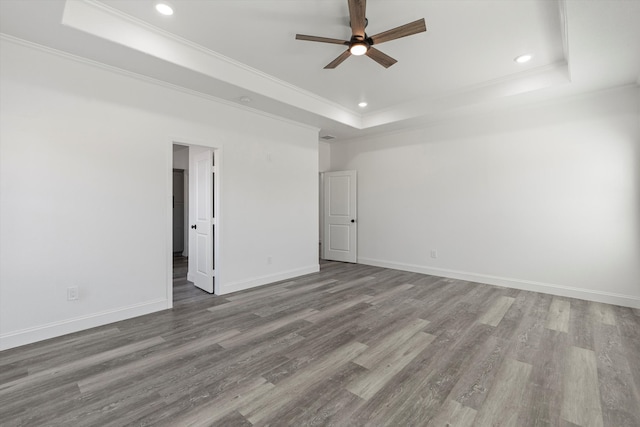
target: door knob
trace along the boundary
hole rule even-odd
[[[355,223],[355,219],[351,219],[351,223]]]
[[[197,225],[191,225],[191,229],[197,229]]]

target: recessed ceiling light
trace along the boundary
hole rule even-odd
[[[157,11],[161,14],[168,16],[172,15],[174,12],[172,7],[168,4],[164,2],[158,2],[160,3],[156,3],[155,7]]]
[[[530,54],[526,54],[518,56],[514,59],[515,62],[520,63],[520,64],[525,63],[531,60],[533,56]]]
[[[363,102],[358,103],[358,105],[359,107],[363,108],[367,107],[368,103],[363,101]]]

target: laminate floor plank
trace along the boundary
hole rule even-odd
[[[629,361],[626,357],[622,343],[623,342],[613,317],[595,325],[595,349],[599,390],[601,399],[603,417],[607,424],[623,427],[640,426],[640,392],[635,386],[629,365]],[[602,319],[599,309],[596,319]]]
[[[154,338],[134,343],[81,359],[65,363],[56,367],[38,371],[23,378],[0,385],[0,398],[8,394],[12,394],[21,389],[46,382],[55,381],[57,377],[64,376],[95,365],[99,365],[105,361],[161,344],[166,341],[160,337]]]
[[[525,405],[522,401],[522,397],[529,382],[529,377],[532,369],[532,365],[507,358],[502,364],[492,387],[484,403],[476,415],[475,421],[478,425],[485,426],[499,425],[504,426],[518,426],[518,418],[521,408]]]
[[[281,382],[273,389],[271,393],[264,394],[258,398],[248,402],[239,409],[239,412],[254,424],[268,417],[287,404],[289,400],[300,396],[315,382],[319,382],[336,371],[342,365],[356,357],[367,348],[364,344],[353,342],[337,349],[320,359],[316,363],[304,370],[298,372],[294,375]]]
[[[505,313],[504,318],[506,319],[520,321],[528,315],[534,308],[537,302],[537,294],[533,292],[525,291],[521,291],[514,296],[514,300],[508,311]]]
[[[100,327],[92,330],[75,333],[29,345],[0,352],[0,368],[9,365],[13,365],[17,367],[32,366],[42,370],[46,369],[45,365],[50,364],[53,366],[66,358],[68,360],[70,353],[75,353],[75,351],[69,351],[75,349],[77,345],[84,342],[91,344],[110,343],[112,339],[121,333],[119,329],[115,327]],[[95,353],[100,351],[93,350]]]
[[[62,411],[66,414],[60,425],[68,425],[80,419],[84,419],[107,407],[111,413],[126,410],[131,402],[135,405],[141,395],[155,393],[161,396],[160,400],[165,411],[173,410],[177,411],[185,406],[191,406],[193,396],[207,396],[213,393],[225,393],[237,383],[255,375],[269,366],[274,366],[287,360],[266,346],[242,349],[238,348],[226,351],[221,348],[219,352],[200,352],[182,360],[175,368],[157,372],[149,372],[148,379],[127,384],[118,383],[102,390],[87,395],[87,400],[83,405]],[[155,408],[147,417],[153,417],[161,413]]]
[[[312,315],[318,312],[312,309],[305,309],[283,317],[279,318],[242,332],[241,334],[228,338],[220,342],[220,345],[225,348],[229,348],[247,343],[253,340],[262,338],[266,334],[277,330],[289,324],[298,320],[302,320],[311,315]]]
[[[464,303],[468,306],[470,311],[471,311],[479,317],[490,309],[495,304],[495,300],[503,296],[504,291],[499,288],[470,283],[472,290],[459,296],[456,300],[460,303]]]
[[[387,301],[396,295],[401,294],[405,291],[414,287],[414,285],[410,284],[403,284],[389,289],[374,296],[370,299],[369,303],[373,305],[379,304],[382,302]]]
[[[211,426],[236,411],[242,406],[247,404],[263,395],[270,393],[275,386],[267,382],[264,378],[259,377],[254,379],[246,381],[231,389],[226,393],[214,397],[208,396],[202,398],[203,402],[199,403],[194,402],[193,407],[187,407],[177,413],[154,414],[157,416],[144,418],[139,421],[141,425],[192,426]],[[167,419],[171,419],[171,422],[162,421]]]
[[[317,312],[307,317],[306,320],[313,323],[317,323],[327,319],[335,317],[344,311],[349,309],[354,306],[361,303],[365,303],[370,304],[373,297],[366,295],[361,295],[354,297],[333,305],[325,309],[321,309]]]
[[[433,276],[425,276],[424,280],[417,279],[412,283],[414,286],[412,296],[413,299],[420,301],[424,303],[433,302],[440,300],[440,294],[448,292],[448,287],[447,285],[451,283],[449,279],[437,277],[435,281]]]
[[[14,381],[27,376],[29,372],[26,367],[22,367],[16,366],[18,364],[7,364],[3,365],[0,371],[0,384]]]
[[[412,284],[420,289],[424,289],[431,286],[437,282],[443,279],[442,277],[424,274],[415,274],[414,279],[407,283]]]
[[[524,362],[532,365],[531,374],[529,380],[529,387],[525,391],[524,398],[527,403],[519,415],[519,425],[528,426],[560,426],[568,422],[561,418],[561,409],[563,397],[563,374],[565,366],[566,355],[569,341],[567,334],[543,327],[537,347],[531,349]],[[540,320],[543,325],[544,320]]]
[[[350,307],[349,310],[342,311],[340,315],[332,318],[326,318],[319,322],[309,322],[309,325],[300,330],[299,334],[307,338],[306,344],[302,345],[312,349],[314,340],[338,335],[344,332],[348,332],[353,335],[364,328],[359,323],[371,309],[370,305],[366,303],[359,303]]]
[[[229,294],[224,296],[224,299],[231,301],[243,300],[244,301],[250,301],[270,296],[275,293],[282,293],[280,289],[285,288],[293,287],[300,284],[294,280],[290,280],[267,286],[263,286],[245,291],[241,291]]]
[[[371,368],[380,363],[391,353],[427,326],[430,322],[420,319],[415,319],[402,328],[395,330],[384,338],[380,339],[353,361],[355,363],[366,368]]]
[[[367,283],[376,280],[376,277],[370,276],[365,276],[367,277],[362,277],[352,280],[341,283],[337,283],[330,287],[327,292],[331,293],[335,293],[347,290],[351,291],[352,288],[356,288],[361,287]]]
[[[68,414],[66,419],[81,419],[105,407],[119,410],[126,401],[137,400],[138,396],[153,392],[162,395],[165,406],[171,404],[178,407],[191,396],[211,393],[212,386],[217,392],[222,392],[247,377],[266,370],[272,366],[286,362],[286,357],[274,353],[295,341],[295,334],[290,334],[280,339],[269,341],[258,346],[244,347],[240,346],[231,350],[204,351],[185,358],[173,368],[162,371],[148,372],[147,379],[127,384],[117,383],[99,391],[85,395],[89,398],[85,404],[72,410],[65,410]]]
[[[571,307],[568,327],[570,332],[569,335],[571,345],[585,349],[594,350],[594,325],[600,321],[595,315],[595,311],[591,309],[589,302],[575,299],[570,300]]]
[[[406,366],[434,340],[435,336],[422,332],[418,332],[400,345],[383,358],[365,374],[355,380],[346,387],[352,393],[368,401],[372,397],[381,389],[400,371]]]
[[[349,362],[340,366],[330,375],[311,385],[306,393],[300,394],[278,409],[270,418],[252,424],[256,426],[268,426],[274,424],[273,420],[283,420],[282,424],[294,426],[324,426],[328,425],[345,426],[349,425],[347,417],[359,406],[361,399],[344,389],[344,386],[366,370],[360,366]],[[328,389],[337,391],[334,393],[323,393]]]
[[[444,426],[451,427],[472,427],[477,413],[477,411],[471,408],[462,405],[454,400],[448,400],[443,406],[438,415],[429,422],[428,427],[440,427]]]
[[[441,312],[437,315],[431,315],[424,311],[419,314],[422,316],[428,316],[430,319],[429,324],[425,329],[425,331],[434,335],[440,335],[452,331],[455,333],[461,330],[470,328],[473,324],[477,323],[478,316],[468,303],[456,303],[453,301],[453,305],[448,306],[447,314]]]
[[[184,378],[189,371],[198,365],[198,360],[202,358],[202,354],[195,354],[180,360],[187,366],[177,367],[169,370],[148,372],[148,375],[142,374],[128,382],[114,382],[107,388],[97,390],[91,393],[80,394],[78,398],[71,400],[59,400],[49,403],[55,416],[46,420],[52,425],[76,425],[84,420],[93,419],[95,424],[100,424],[107,419],[118,420],[111,415],[126,413],[133,407],[145,412],[146,407],[152,407],[154,411],[165,406],[160,390],[168,385],[174,385]],[[151,395],[156,397],[151,400],[144,400]],[[145,401],[144,406],[140,401]]]
[[[160,337],[175,344],[181,344],[187,341],[198,339],[222,332],[234,329],[236,325],[241,325],[245,329],[254,327],[264,322],[264,319],[255,314],[239,311],[235,313],[228,312],[221,316],[210,316],[209,312],[205,311],[195,319],[185,324],[170,330],[164,330]]]
[[[427,320],[431,322],[432,327],[442,324],[440,321],[447,322],[452,320],[453,316],[449,316],[451,309],[459,303],[461,298],[465,296],[467,292],[471,292],[475,289],[470,289],[450,283],[450,281],[442,281],[442,291],[432,298],[428,297],[417,301],[419,308],[418,317]]]
[[[82,393],[88,393],[107,386],[113,382],[122,381],[127,381],[140,372],[149,370],[161,365],[173,363],[175,359],[183,357],[185,355],[202,350],[218,342],[240,334],[239,330],[228,330],[204,339],[189,342],[162,352],[137,360],[125,365],[83,379],[77,383],[79,388]]]
[[[586,302],[589,306],[591,314],[596,321],[607,325],[616,326],[616,319],[615,311],[614,307],[608,304],[599,303],[595,302]]]
[[[550,306],[546,324],[546,328],[564,332],[569,332],[570,308],[570,302],[556,298],[554,298]]]
[[[402,300],[393,305],[380,304],[372,306],[362,312],[362,315],[353,322],[353,328],[348,330],[357,337],[358,341],[368,345],[375,345],[388,336],[398,330],[403,328],[409,323],[415,321],[418,317],[417,312],[420,310],[407,302],[407,300]]]
[[[374,396],[354,412],[352,425],[392,426],[425,424],[439,412],[440,408],[465,369],[466,362],[472,355],[472,350],[491,335],[491,327],[479,323],[469,328],[446,331],[434,339],[425,350],[390,381]]]
[[[591,350],[572,346],[568,348],[565,363],[565,368],[563,386],[562,419],[584,427],[598,427],[603,426],[603,421],[598,383],[597,365],[595,353]]]
[[[533,316],[533,311],[536,310],[537,301],[535,295],[530,292],[520,292],[515,298],[513,303],[503,317],[499,324],[495,327],[493,335],[499,338],[506,340],[511,343],[510,350],[529,339],[528,334],[534,332],[534,328],[539,327],[540,323]],[[516,360],[527,362],[524,360],[516,358]],[[541,332],[538,328],[537,332]]]
[[[507,352],[507,343],[505,341],[494,336],[489,336],[475,353],[471,355],[469,362],[470,368],[464,371],[449,394],[450,398],[455,400],[456,403],[463,405],[476,411],[481,407],[502,364]]]
[[[522,320],[514,336],[512,337],[513,341],[510,351],[510,357],[517,360],[534,365],[534,358],[538,357],[538,349],[541,347],[548,330],[545,326],[548,309],[551,303],[552,297],[548,295],[534,293],[530,293],[529,299],[531,302],[528,311],[522,314]]]
[[[19,396],[15,399],[0,398],[0,425],[5,426],[13,425],[18,426],[34,426],[41,425],[51,420],[57,412],[57,408],[63,405],[69,405],[70,402],[76,402],[81,396],[79,389],[75,383],[66,383],[51,387],[42,388],[36,393],[27,393]]]
[[[285,287],[274,289],[266,295],[258,295],[248,296],[245,298],[238,298],[225,303],[221,303],[207,309],[213,313],[224,310],[235,309],[241,308],[246,309],[253,306],[258,307],[262,307],[264,302],[268,300],[271,301],[279,301],[281,295],[286,295],[289,290]],[[250,304],[255,302],[255,304]]]
[[[500,322],[504,316],[515,300],[515,298],[503,296],[500,296],[494,303],[486,313],[479,318],[478,322],[492,326],[497,326]]]
[[[407,321],[410,321],[419,317],[417,309],[409,304],[400,303],[393,305],[381,304],[370,306],[365,310],[363,310],[360,316],[353,322],[348,330],[355,336],[358,341],[366,344],[370,344],[383,337],[401,325],[405,325]]]
[[[291,350],[287,352],[286,358],[286,362],[267,371],[262,373],[262,376],[270,382],[275,385],[309,366],[326,354],[339,348],[355,341],[354,336],[346,331],[337,335],[325,336],[318,338],[313,338],[313,348],[306,348],[306,346],[302,346],[303,351],[295,351],[295,344]],[[306,340],[296,344],[303,345]]]
[[[640,323],[639,325],[640,317],[635,315],[633,310],[628,308],[614,306],[613,308],[616,314],[616,322],[621,340],[623,356],[627,359],[628,364],[631,375],[630,381],[636,391],[636,396],[640,391]]]
[[[321,271],[224,296],[209,295],[186,280],[187,259],[174,258],[174,308],[0,352],[0,426],[120,426],[124,425],[307,426],[486,426],[497,425],[579,427],[594,426],[623,427],[640,425],[640,310],[366,265],[321,261]]]
[[[309,293],[296,293],[295,295],[281,302],[272,302],[271,304],[258,307],[254,307],[250,310],[255,314],[262,318],[270,318],[282,314],[286,314],[294,311],[298,311],[306,309],[313,309],[318,311],[317,307],[323,303],[315,294]]]

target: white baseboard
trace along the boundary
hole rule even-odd
[[[298,269],[290,270],[274,274],[257,277],[246,280],[234,282],[227,284],[222,284],[220,295],[228,294],[230,293],[248,289],[276,282],[290,279],[296,277],[317,272],[319,271],[319,263],[311,266],[305,267]]]
[[[0,350],[4,350],[28,344],[103,325],[167,309],[167,299],[159,299],[130,306],[65,320],[25,329],[0,335]]]
[[[358,263],[369,265],[412,272],[481,283],[530,291],[597,302],[605,303],[640,309],[640,297],[634,296],[565,286],[496,276],[416,265],[366,258],[358,258]]]

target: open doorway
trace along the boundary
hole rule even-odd
[[[219,269],[219,209],[220,151],[214,148],[173,142],[171,199],[172,203],[171,228],[172,243],[171,248],[172,271],[169,293],[174,304],[208,296],[219,291],[218,275]]]
[[[185,170],[173,168],[172,180],[173,184],[172,207],[173,229],[172,233],[173,241],[173,253],[174,257],[179,256],[188,257],[188,248],[186,224],[185,218],[188,218],[188,212],[185,201],[185,197],[188,193],[188,187],[185,181]]]

